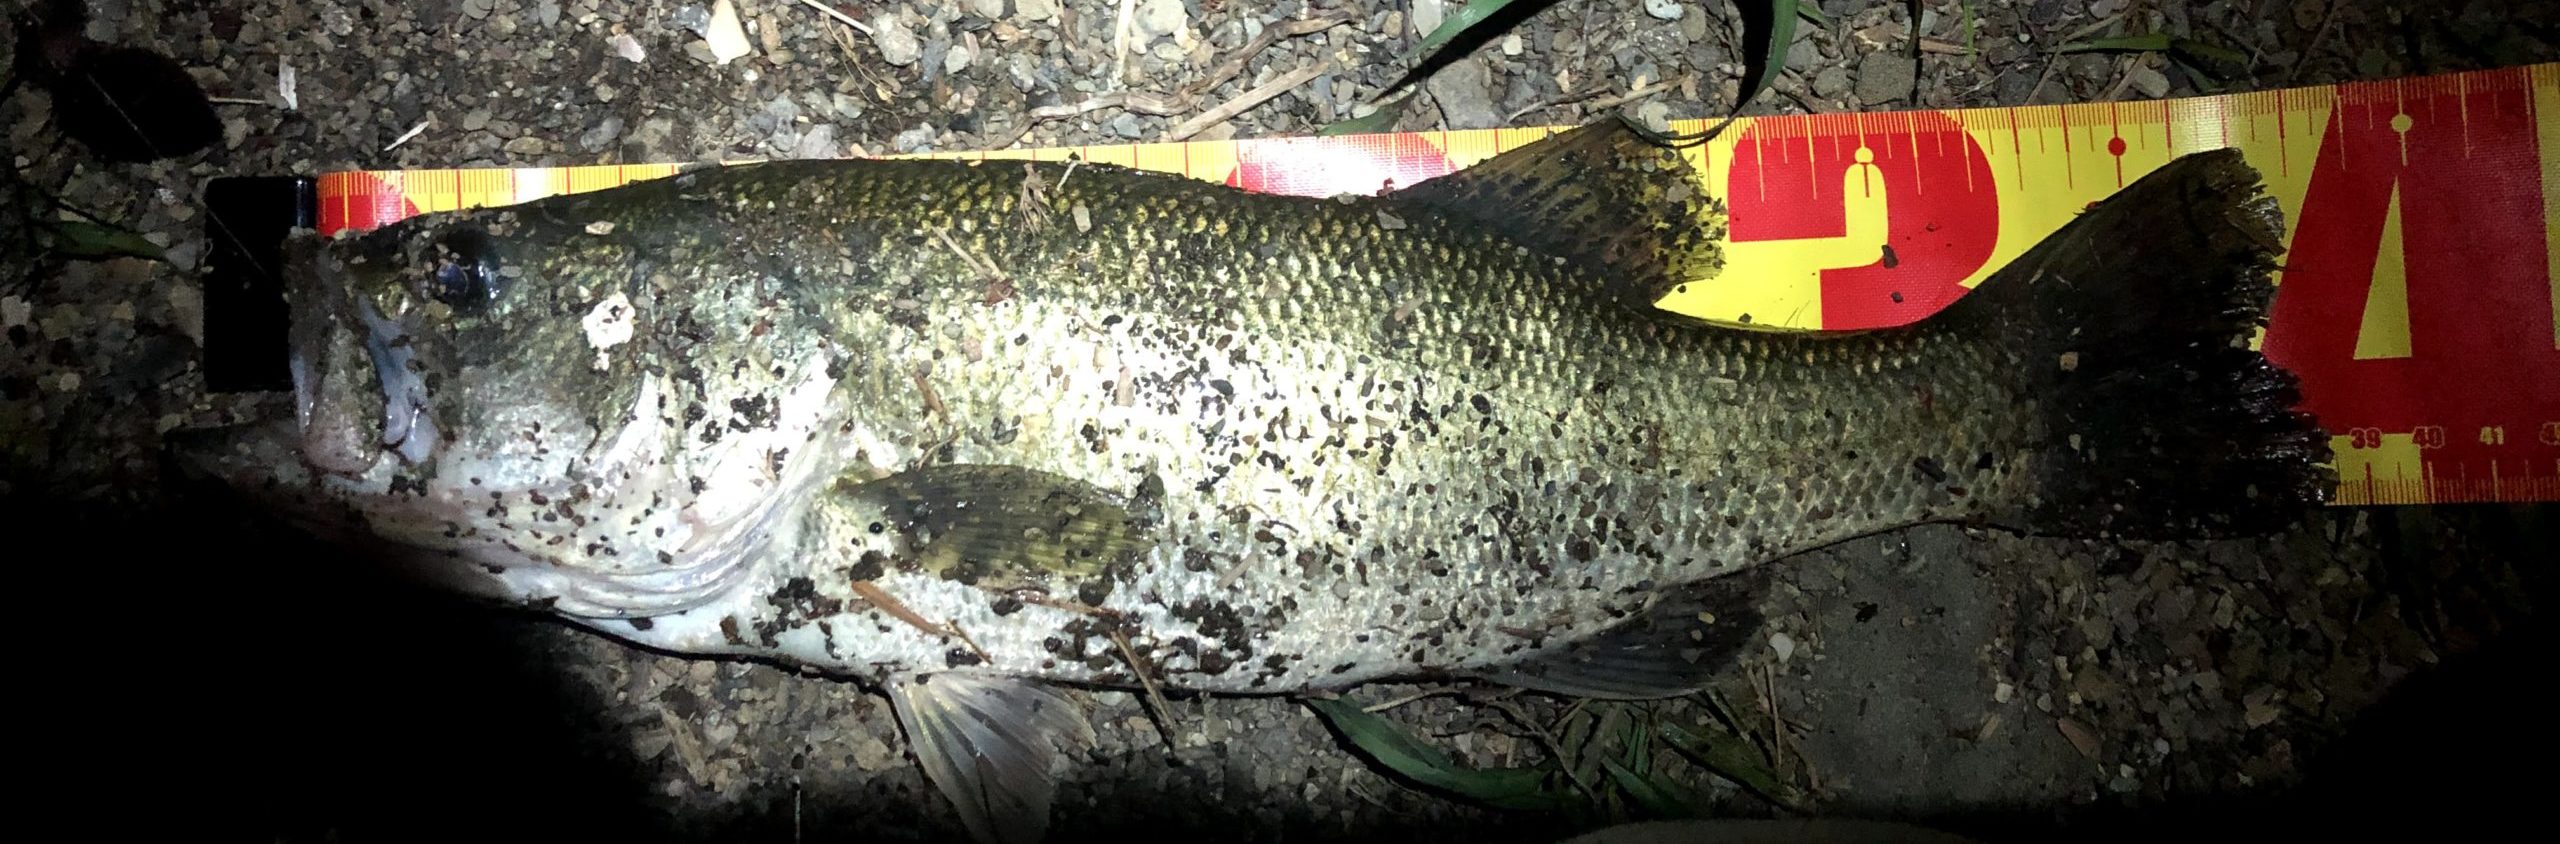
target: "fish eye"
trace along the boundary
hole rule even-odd
[[[448,306],[467,312],[476,310],[494,300],[502,291],[503,278],[487,234],[475,228],[458,228],[445,234],[434,243],[427,258],[429,266],[424,285],[426,295]]]

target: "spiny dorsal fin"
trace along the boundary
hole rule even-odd
[[[1486,227],[1518,243],[1605,272],[1622,302],[1645,312],[1678,285],[1710,278],[1720,269],[1725,212],[1721,204],[1706,195],[1703,184],[1679,150],[1622,121],[1610,120],[1573,129],[1389,195],[1389,201],[1411,204]]]
[[[914,678],[891,685],[893,708],[927,777],[952,801],[975,839],[988,844],[1036,844],[1045,834],[1055,784],[1050,765],[1060,749],[1089,747],[1096,739],[1081,708],[1057,688],[1035,681],[989,674],[947,673]]]

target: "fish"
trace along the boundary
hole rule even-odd
[[[1752,634],[1770,565],[1815,548],[1929,522],[2101,538],[2177,538],[2273,531],[2321,500],[2334,469],[2291,375],[2250,346],[2268,305],[2283,216],[2236,151],[2201,152],[2172,161],[2084,213],[1932,317],[1898,328],[1813,332],[1683,316],[1656,304],[1681,286],[1719,283],[1726,216],[1676,143],[1605,120],[1562,132],[1447,175],[1371,196],[1290,197],[1087,162],[816,160],[738,164],[509,206],[425,214],[369,232],[289,243],[291,417],[173,435],[184,463],[249,504],[432,586],[563,618],[615,639],[691,657],[766,659],[882,690],[925,773],[981,841],[1037,841],[1049,820],[1052,765],[1094,741],[1074,689],[1302,696],[1388,680],[1480,681],[1575,697],[1657,699],[1702,689]]]

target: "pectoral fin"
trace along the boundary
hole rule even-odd
[[[946,673],[918,677],[891,685],[893,708],[927,777],[951,800],[974,837],[988,844],[1031,844],[1044,836],[1055,784],[1050,768],[1060,749],[1088,747],[1096,740],[1081,708],[1057,688],[1033,681],[988,674]]]
[[[1152,545],[1152,515],[1161,486],[1141,483],[1136,491],[1122,496],[1073,478],[1020,467],[996,465],[939,465],[907,470],[883,478],[840,481],[833,491],[841,506],[822,508],[826,540],[856,559],[865,551],[883,551],[900,567],[989,588],[1032,587],[1088,591]]]

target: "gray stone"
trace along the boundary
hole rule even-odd
[[[1855,81],[1847,70],[1838,66],[1826,66],[1816,73],[1812,82],[1814,93],[1822,98],[1837,98],[1847,93],[1854,87]]]
[[[203,244],[201,240],[189,240],[175,244],[164,251],[164,258],[173,266],[181,270],[193,270],[202,256]]]
[[[1669,105],[1658,99],[1644,103],[1637,110],[1637,118],[1647,129],[1659,133],[1666,133],[1670,132],[1669,119]]]
[[[1809,27],[1799,27],[1795,40],[1789,46],[1786,56],[1786,66],[1796,68],[1813,67],[1823,63],[1823,58],[1820,50],[1813,40],[1804,34]]]
[[[1437,29],[1445,18],[1445,0],[1412,0],[1410,11],[1410,17],[1415,35],[1427,35]]]
[[[1674,21],[1682,19],[1686,10],[1679,0],[1644,0],[1642,5],[1647,14],[1657,19],[1667,21]]]
[[[893,149],[900,153],[913,153],[925,150],[939,132],[929,125],[921,125],[915,128],[903,131],[893,137],[891,143]]]
[[[1916,68],[1908,55],[1887,51],[1878,51],[1868,55],[1860,64],[1855,91],[1862,103],[1871,104],[1888,102],[1909,97],[1915,78]]]
[[[763,112],[771,117],[775,126],[786,126],[797,120],[801,112],[799,104],[787,95],[778,94],[764,106]]]
[[[614,144],[620,136],[624,125],[621,118],[614,116],[608,116],[596,126],[581,135],[578,142],[581,149],[589,153],[600,153]]]
[[[1050,20],[1057,14],[1056,0],[1013,0],[1014,16],[1024,22],[1038,22]]]
[[[2144,97],[2156,99],[2168,95],[2171,86],[2168,78],[2158,70],[2145,66],[2135,66],[2128,75],[2129,84]]]
[[[838,145],[834,138],[834,127],[830,124],[818,124],[801,135],[794,150],[794,157],[808,159],[825,159],[838,157],[840,153]]]
[[[1019,90],[1028,93],[1036,89],[1042,81],[1039,71],[1039,61],[1032,56],[1024,53],[1014,53],[1008,58],[1007,71],[1011,81]]]
[[[1188,15],[1181,0],[1142,0],[1136,11],[1134,22],[1141,32],[1150,37],[1167,36],[1186,26]]]
[[[1455,61],[1431,77],[1425,86],[1442,111],[1445,129],[1495,128],[1502,123],[1502,115],[1493,104],[1487,70],[1481,62],[1473,60]]]
[[[872,38],[881,53],[883,60],[894,66],[905,66],[913,64],[921,58],[922,44],[915,34],[902,20],[891,14],[883,14],[875,17],[872,23]]]

